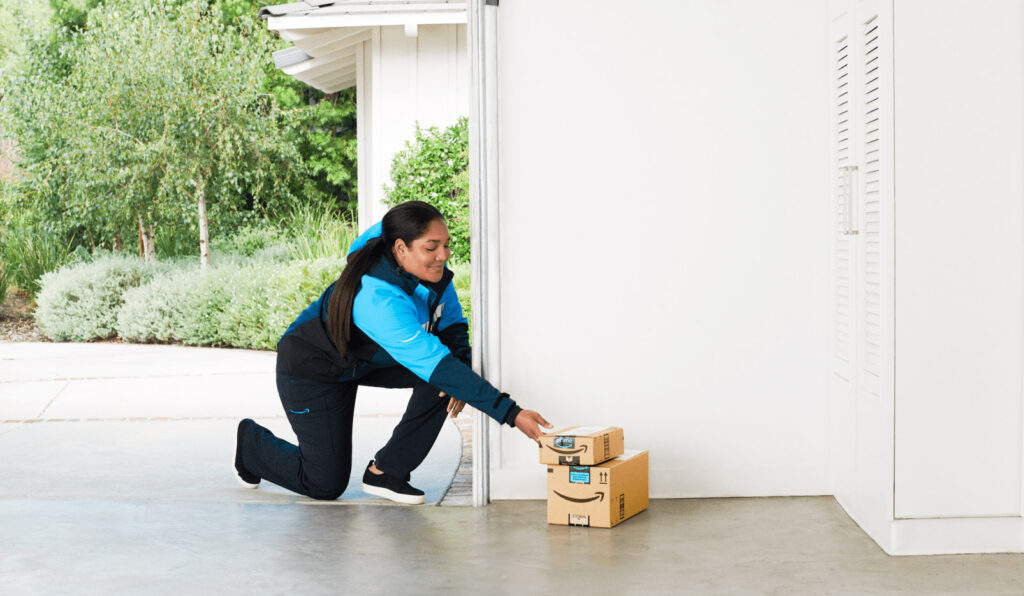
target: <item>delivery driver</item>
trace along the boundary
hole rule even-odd
[[[291,324],[277,345],[277,387],[286,415],[298,439],[298,447],[281,439],[249,418],[239,422],[234,465],[240,482],[252,489],[263,479],[314,499],[334,500],[343,493],[349,480],[354,406],[358,385],[413,389],[407,408],[386,445],[369,462],[363,476],[363,492],[404,503],[423,504],[425,493],[409,485],[410,473],[422,463],[440,432],[447,411],[455,418],[466,403],[536,440],[542,433],[538,426],[552,427],[538,412],[521,409],[514,401],[471,370],[467,325],[452,282],[453,273],[444,265],[450,256],[448,228],[440,212],[425,202],[411,201],[397,205],[352,244],[343,274]]]

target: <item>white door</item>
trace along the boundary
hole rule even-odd
[[[892,318],[893,278],[892,239],[893,185],[892,58],[893,36],[891,0],[836,0],[831,5],[832,111],[833,115],[831,219],[832,368],[831,372],[832,402],[833,464],[836,495],[840,501],[858,511],[863,523],[888,521],[892,513]]]

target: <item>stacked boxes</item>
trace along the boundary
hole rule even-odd
[[[575,525],[609,528],[648,508],[648,451],[624,450],[623,429],[616,427],[582,427],[576,426],[545,434],[540,439],[540,462],[548,465],[547,517],[550,524]]]

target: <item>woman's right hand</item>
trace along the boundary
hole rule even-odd
[[[532,440],[536,440],[545,433],[539,429],[540,425],[549,429],[553,426],[545,420],[538,412],[524,409],[519,412],[514,421],[515,427]]]

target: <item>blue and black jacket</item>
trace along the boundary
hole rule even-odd
[[[446,266],[441,280],[436,283],[422,281],[400,268],[389,250],[363,277],[353,305],[353,328],[347,352],[342,356],[335,346],[326,326],[330,298],[334,288],[334,283],[292,323],[278,342],[277,372],[327,382],[341,382],[355,380],[375,369],[397,366],[403,366],[428,383],[498,420],[512,425],[520,409],[512,399],[472,371],[468,327],[452,282],[453,274]],[[362,248],[371,239],[381,235],[382,226],[379,222],[362,234],[351,246],[349,254]]]

